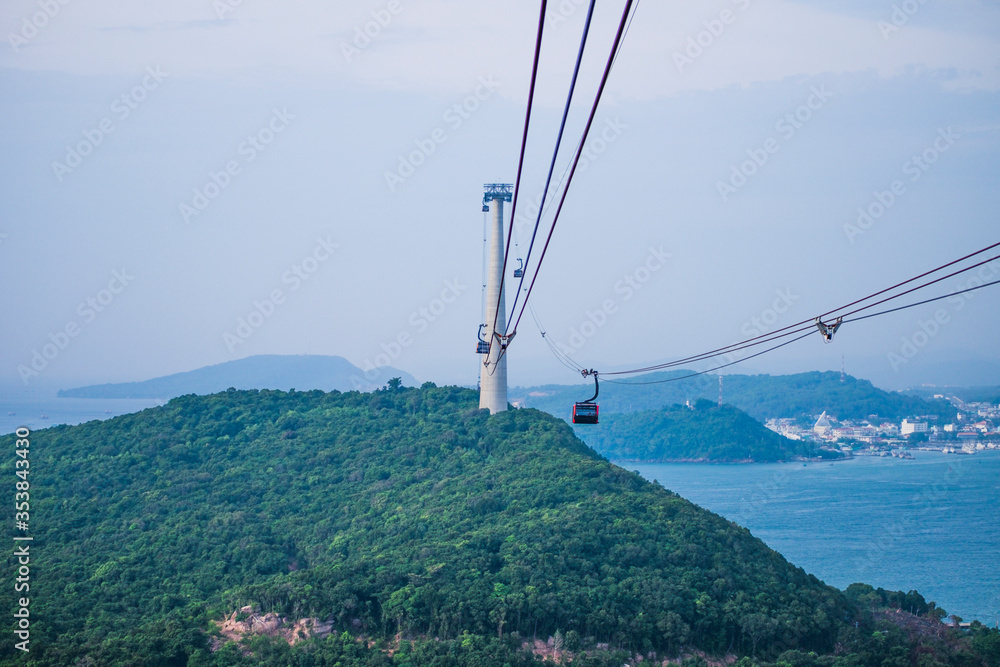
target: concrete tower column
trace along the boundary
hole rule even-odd
[[[493,314],[497,312],[496,329],[502,335],[506,328],[505,302],[503,288],[504,243],[503,212],[504,194],[498,193],[489,201],[489,240],[487,261],[485,341],[492,342],[489,356],[480,354],[480,359],[484,362],[480,371],[480,408],[488,408],[492,414],[508,409],[506,356],[500,357],[500,343],[494,336]],[[487,197],[491,194],[488,188]]]

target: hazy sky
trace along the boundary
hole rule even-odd
[[[356,2],[6,0],[0,8],[0,152],[0,308],[0,382],[28,388],[138,380],[263,353],[341,355],[358,365],[387,362],[424,380],[474,385],[480,362],[474,351],[481,310],[482,184],[514,181],[538,11],[538,4],[400,0]],[[531,301],[549,337],[569,346],[578,362],[601,370],[691,355],[815,315],[1000,240],[1000,9],[995,2],[923,0],[860,2],[732,0],[674,3],[641,1],[598,113],[585,169],[575,179]],[[1000,383],[1000,288],[842,328],[829,346],[817,336],[733,368],[736,373],[841,368],[890,388],[922,382]],[[523,213],[542,188],[587,6],[582,0],[551,1],[519,210]],[[623,3],[600,1],[566,145],[577,143]],[[579,381],[550,355],[529,315],[509,353],[511,384]],[[516,239],[522,257],[533,223],[525,218]],[[932,294],[965,288],[970,278],[954,278]],[[985,269],[978,279],[1000,279],[999,265]],[[880,213],[858,226],[859,209]]]

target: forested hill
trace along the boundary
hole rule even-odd
[[[919,415],[938,415],[940,419],[954,420],[955,410],[948,402],[881,390],[873,386],[869,381],[847,376],[842,380],[839,372],[809,372],[789,375],[724,375],[723,380],[723,402],[734,406],[761,421],[777,417],[816,417],[825,411],[838,419],[864,420],[872,414],[891,421]],[[700,375],[680,380],[670,380],[692,374],[689,369],[649,374],[615,383],[602,382],[600,388],[601,414],[656,410],[675,404],[693,403],[700,398],[717,401],[719,392],[718,375]],[[528,407],[534,407],[568,420],[573,402],[589,398],[594,391],[591,385],[550,385],[510,389],[511,398]]]
[[[841,453],[822,449],[813,443],[791,440],[768,429],[741,410],[728,405],[718,406],[710,401],[699,399],[693,407],[678,405],[658,410],[609,415],[603,418],[599,427],[576,426],[577,435],[602,455],[614,460],[650,463],[677,461],[744,462],[771,462],[813,457],[842,458]]]
[[[91,665],[529,665],[533,657],[521,647],[534,636],[564,638],[566,650],[591,652],[579,665],[622,665],[627,650],[672,655],[697,648],[712,654],[774,655],[788,648],[829,652],[857,611],[841,593],[789,563],[748,531],[604,460],[578,440],[564,422],[533,409],[514,410],[491,416],[477,408],[477,394],[469,389],[428,387],[359,393],[240,391],[176,398],[164,406],[100,422],[55,427],[30,434],[31,548],[31,664],[40,666]],[[276,612],[291,621],[310,617],[333,624],[329,636],[295,643],[262,637],[212,653],[211,623],[246,606],[256,613]],[[24,664],[7,630],[0,665]],[[14,456],[0,463],[5,478],[14,479]],[[6,586],[0,604],[14,609],[13,586]],[[0,446],[14,452],[14,437],[4,437]]]

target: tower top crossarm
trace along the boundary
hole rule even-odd
[[[508,202],[512,201],[513,188],[513,184],[492,183],[490,184],[484,184],[484,190],[485,192],[483,200],[484,205],[488,205],[490,201],[497,199]]]

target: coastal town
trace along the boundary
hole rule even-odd
[[[942,421],[938,415],[915,415],[898,422],[879,419],[875,414],[864,420],[840,420],[824,411],[811,426],[793,418],[775,418],[767,420],[765,424],[768,428],[790,439],[816,442],[831,450],[838,450],[849,456],[861,455],[890,456],[909,458],[908,450],[930,450],[950,454],[973,454],[984,449],[1000,449],[1000,404],[980,402],[965,402],[958,398],[937,394],[934,398],[947,400],[957,409],[951,421]]]

